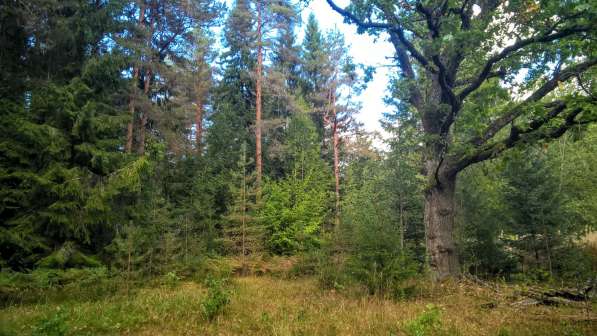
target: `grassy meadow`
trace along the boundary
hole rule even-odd
[[[597,316],[594,312],[595,305],[561,306],[526,306],[516,294],[520,288],[509,285],[497,284],[486,286],[467,281],[437,285],[419,283],[406,299],[394,300],[368,294],[357,286],[323,290],[316,276],[292,277],[267,274],[260,276],[235,276],[214,290],[204,281],[191,281],[172,276],[164,281],[154,281],[128,289],[124,285],[111,294],[94,297],[70,294],[67,290],[57,295],[38,296],[35,301],[7,304],[0,310],[0,335],[328,335],[393,335],[416,336],[434,335],[559,336],[595,335],[597,328]]]

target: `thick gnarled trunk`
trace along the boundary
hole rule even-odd
[[[425,196],[425,209],[424,218],[426,233],[426,239],[427,251],[429,258],[429,263],[434,280],[441,281],[450,278],[457,278],[460,274],[460,266],[453,235],[454,227],[454,203],[456,176],[448,176],[440,179],[438,183],[426,191]]]

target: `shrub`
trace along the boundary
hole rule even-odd
[[[431,304],[426,306],[426,308],[419,316],[412,320],[406,323],[404,329],[405,333],[409,336],[419,336],[436,335],[439,330],[441,326],[441,312],[438,306]]]
[[[338,260],[340,258],[331,256],[331,257],[320,260],[319,266],[318,279],[319,283],[322,288],[327,289],[341,290],[345,288],[348,283],[349,285],[350,279],[349,275],[344,268],[342,260]]]
[[[172,287],[176,286],[181,279],[177,274],[175,271],[171,271],[169,272],[163,276],[163,284],[167,286]]]
[[[348,262],[348,270],[352,277],[365,286],[371,295],[387,295],[393,298],[398,299],[404,298],[410,295],[411,290],[405,285],[406,281],[414,277],[418,274],[419,265],[410,255],[405,252],[400,252],[396,254],[381,251],[377,252],[365,252],[359,253],[351,257]]]
[[[203,317],[208,320],[211,321],[217,316],[223,312],[225,308],[230,302],[230,291],[226,289],[227,279],[218,279],[209,277],[205,282],[206,287],[207,285],[207,295],[201,305]]]
[[[66,324],[66,319],[67,317],[65,312],[61,310],[58,310],[57,313],[45,318],[41,319],[34,327],[32,334],[34,336],[62,336],[67,334],[68,328]]]
[[[116,292],[120,286],[120,282],[113,278],[109,271],[104,267],[97,267],[95,268],[71,269],[64,270],[50,269],[37,269],[30,273],[23,273],[4,271],[0,273],[0,306],[4,306],[15,303],[34,302],[47,299],[48,296],[57,297],[63,296],[72,298],[83,299],[95,299],[102,296]]]

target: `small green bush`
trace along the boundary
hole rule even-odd
[[[321,257],[320,256],[320,250],[311,251],[299,254],[296,262],[293,264],[288,273],[289,278],[297,278],[299,277],[316,275],[319,269]]]
[[[0,272],[0,306],[29,302],[35,302],[51,298],[58,299],[61,297],[75,298],[83,300],[88,299],[96,299],[103,296],[115,293],[120,287],[121,282],[104,267],[94,267],[96,268],[70,269],[63,270],[57,269],[37,269],[30,273],[22,273],[6,271]]]
[[[405,252],[394,254],[380,251],[378,252],[360,253],[353,256],[349,259],[347,269],[351,276],[367,288],[369,294],[387,296],[397,299],[403,299],[408,297],[415,291],[410,287],[405,285],[407,280],[411,279],[419,274],[418,270],[419,266],[413,258]]]
[[[179,283],[181,279],[177,274],[175,271],[171,271],[169,272],[163,276],[163,284],[170,287],[174,287]]]
[[[436,335],[439,330],[441,326],[441,312],[438,306],[430,304],[426,308],[419,316],[412,320],[406,323],[404,329],[405,333],[409,336],[421,336]]]
[[[44,318],[39,321],[34,327],[32,334],[34,336],[62,336],[67,334],[68,328],[66,322],[67,316],[65,312],[59,309],[55,314]]]
[[[226,279],[219,279],[210,277],[204,282],[207,287],[207,295],[201,305],[203,317],[208,320],[211,321],[217,316],[223,312],[225,308],[230,302],[230,291],[226,287],[228,280]]]
[[[320,286],[325,289],[329,289],[340,290],[344,289],[350,280],[349,278],[340,265],[335,265],[328,263],[321,266],[319,270],[318,279]]]
[[[219,258],[204,258],[196,263],[193,269],[193,274],[192,279],[198,283],[205,282],[212,278],[221,279],[225,279],[231,277],[233,273],[233,268],[230,263],[223,259]]]

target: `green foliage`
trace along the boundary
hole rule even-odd
[[[301,46],[297,44],[296,29],[302,16],[292,0],[263,1],[264,76],[262,137],[264,173],[262,186],[254,184],[256,61],[256,1],[236,0],[222,27],[224,1],[157,1],[152,5],[138,1],[34,0],[0,3],[0,199],[0,295],[1,305],[79,298],[90,301],[149,280],[173,290],[182,279],[206,280],[208,295],[201,306],[203,316],[210,321],[223,311],[232,295],[223,279],[232,276],[232,265],[218,258],[219,252],[245,256],[265,249],[274,254],[299,256],[290,275],[316,276],[323,287],[342,290],[356,283],[370,294],[399,298],[408,297],[418,276],[425,271],[424,191],[436,182],[427,160],[452,166],[480,149],[490,159],[511,145],[522,149],[459,174],[457,234],[466,270],[479,276],[512,278],[530,282],[564,280],[577,285],[595,273],[595,252],[580,245],[583,235],[597,226],[597,175],[591,170],[596,160],[597,128],[585,125],[594,120],[594,68],[574,75],[578,85],[563,84],[540,100],[518,106],[526,91],[540,87],[556,68],[565,74],[568,67],[594,54],[593,29],[537,44],[532,43],[496,63],[489,79],[452,108],[446,101],[456,98],[477,77],[486,57],[502,47],[506,33],[522,37],[593,23],[595,12],[587,1],[549,2],[509,1],[498,9],[489,1],[467,26],[455,8],[471,11],[472,2],[446,1],[446,9],[430,10],[431,15],[446,15],[434,21],[420,20],[428,3],[401,9],[398,22],[407,23],[405,38],[426,57],[439,55],[426,66],[411,58],[412,69],[392,75],[388,102],[395,110],[384,117],[383,126],[391,136],[383,152],[372,145],[378,139],[363,133],[351,116],[361,108],[350,98],[362,90],[361,72],[370,78],[371,68],[363,71],[350,58],[344,37],[337,30],[322,32],[314,15],[309,16]],[[119,302],[97,329],[107,333],[125,330],[111,321],[133,326],[146,317],[138,311],[121,319],[118,315],[132,306]],[[347,8],[365,21],[384,21],[387,1],[352,1]],[[545,104],[555,99],[584,111],[574,119],[565,118],[566,110],[547,122]],[[475,139],[515,105],[516,116],[482,146]],[[55,314],[39,321],[38,333],[64,333],[65,315]],[[569,123],[571,134],[537,148],[523,146]],[[412,323],[412,334],[430,333],[435,324],[433,308]],[[334,207],[332,151],[339,148],[340,209]],[[437,37],[426,33],[429,23],[437,22]],[[199,303],[175,299],[169,305],[182,301],[197,312]],[[444,72],[454,72],[442,83],[436,81]],[[134,150],[128,151],[129,122]],[[218,44],[214,31],[221,31],[223,40]],[[507,76],[493,77],[497,68]],[[536,133],[533,125],[546,121]],[[437,63],[447,62],[440,72]]]
[[[364,285],[367,289],[369,294],[387,296],[396,299],[403,299],[408,298],[413,295],[414,288],[412,284],[408,284],[407,280],[415,279],[418,275],[420,266],[406,251],[398,255],[385,252],[380,252],[370,253],[365,252],[354,255],[348,262],[347,271],[352,277]]]
[[[207,294],[202,303],[201,302],[202,316],[206,319],[210,321],[214,320],[219,315],[223,313],[226,307],[230,302],[231,293],[227,286],[228,279],[224,278],[208,278],[205,282],[207,289]]]
[[[68,327],[66,323],[67,316],[65,312],[59,308],[57,312],[50,316],[40,320],[34,328],[31,336],[62,336],[66,335],[68,331]]]
[[[503,199],[503,187],[505,183],[500,177],[498,167],[494,164],[488,162],[463,172],[461,177],[458,195],[462,205],[457,217],[457,222],[461,223],[460,243],[463,250],[464,264],[468,271],[479,276],[503,277],[507,278],[518,270],[518,259],[508,248],[503,236],[508,210]]]
[[[291,173],[286,177],[278,181],[267,181],[264,187],[264,199],[262,208],[259,213],[260,220],[267,230],[266,242],[270,251],[279,254],[288,254],[319,246],[319,237],[329,213],[331,181],[329,169],[318,155],[317,138],[313,123],[303,114],[297,114],[290,120],[287,142],[289,149],[289,162],[292,166]]]
[[[4,306],[50,300],[66,300],[75,298],[83,300],[93,300],[116,293],[121,287],[120,278],[103,267],[89,268],[60,270],[54,269],[37,269],[30,273],[22,273],[6,271],[0,272],[0,305]]]
[[[424,336],[437,335],[438,330],[441,326],[441,312],[440,308],[430,303],[421,314],[414,319],[407,322],[404,327],[404,330],[408,336]]]
[[[231,173],[232,179],[230,190],[233,196],[229,211],[225,219],[227,223],[224,228],[224,247],[229,254],[240,255],[244,260],[245,256],[259,254],[263,249],[263,230],[254,218],[254,214],[259,206],[255,200],[259,196],[256,194],[255,181],[255,175],[248,172],[247,167],[253,162],[247,156],[246,144],[242,144],[237,170]],[[242,265],[243,271],[246,265]]]
[[[421,266],[414,257],[410,246],[414,246],[413,241],[405,238],[406,228],[403,222],[404,218],[400,211],[405,211],[405,207],[395,207],[396,199],[392,189],[391,177],[382,162],[370,160],[355,163],[350,167],[347,191],[343,201],[342,222],[340,244],[349,251],[344,271],[353,279],[365,286],[370,294],[388,296],[397,299],[407,297],[412,289],[406,284],[407,280],[416,277],[420,270]]]
[[[582,150],[580,146],[591,148],[595,130],[590,129],[581,136],[567,136],[552,145],[545,144],[541,149],[531,147],[511,153],[500,160],[484,163],[467,171],[462,175],[459,196],[462,207],[458,217],[462,223],[461,242],[466,252],[464,256],[470,272],[484,276],[496,276],[534,282],[564,279],[577,283],[586,281],[594,270],[585,248],[578,238],[593,226],[591,197],[588,191],[594,189],[594,174],[583,168],[585,160],[591,160],[594,155],[590,150]],[[566,156],[571,156],[580,163],[580,167],[569,164]]]
[[[163,282],[166,286],[173,287],[177,285],[180,281],[181,279],[182,278],[178,276],[176,272],[172,271],[170,271],[163,276]]]
[[[62,268],[60,269],[75,267],[100,267],[101,263],[95,258],[87,256],[76,249],[72,242],[66,242],[62,247],[46,257],[40,260],[37,264],[38,267],[45,268]]]

